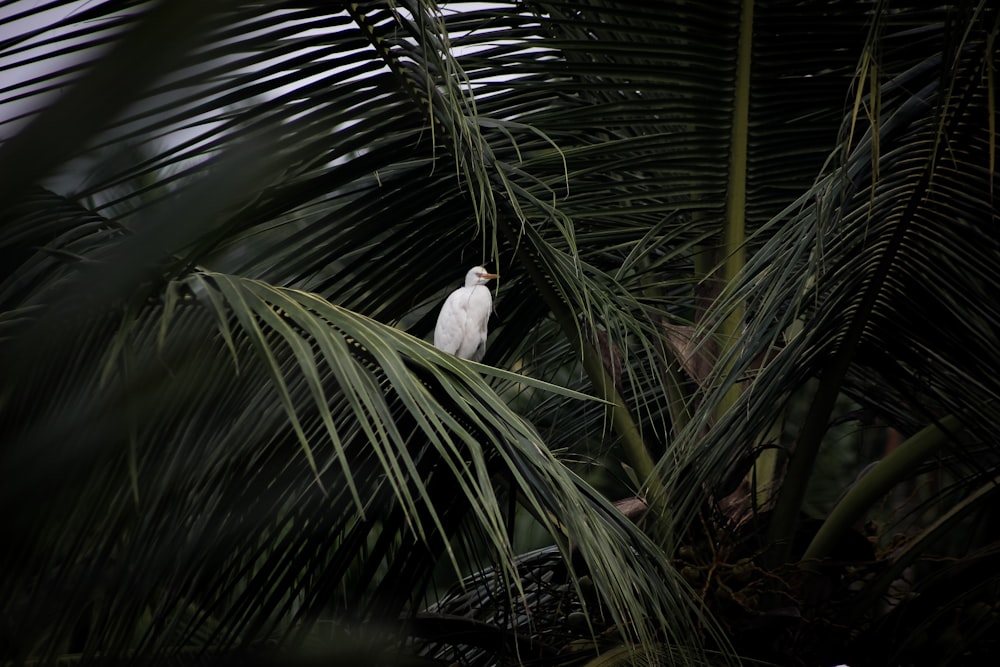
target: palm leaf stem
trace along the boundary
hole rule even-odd
[[[955,415],[949,415],[931,424],[909,438],[876,465],[854,485],[834,508],[808,546],[802,558],[804,567],[814,568],[818,561],[828,556],[844,535],[851,527],[869,508],[898,483],[914,472],[924,461],[952,440],[963,426]]]
[[[726,221],[724,236],[723,285],[735,285],[746,264],[746,220],[750,111],[750,89],[753,46],[754,0],[745,0],[741,7],[739,34],[727,184]],[[742,339],[745,305],[742,301],[735,301],[722,322],[718,358],[726,364],[724,377],[729,377],[737,358],[733,349]],[[778,453],[772,448],[763,448],[755,460],[751,475],[757,507],[763,507],[771,497]],[[741,386],[734,378],[716,409],[717,418],[731,409],[736,403],[741,391]]]
[[[726,220],[724,234],[723,285],[734,285],[745,264],[745,241],[746,229],[745,212],[747,195],[750,87],[753,38],[753,0],[746,0],[742,2],[731,129],[727,185]],[[743,306],[738,303],[732,307],[721,325],[720,360],[730,356],[726,353],[738,343],[743,322]],[[721,411],[726,411],[734,404],[739,393],[739,385],[733,383],[719,407]]]

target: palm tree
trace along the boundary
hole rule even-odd
[[[985,3],[923,4],[586,1],[467,3],[52,2],[45,4],[7,2],[0,61],[14,75],[0,86],[5,141],[0,148],[0,353],[2,361],[0,492],[4,530],[2,659],[16,664],[273,660],[450,663],[724,664],[751,657],[786,664],[942,664],[991,655],[996,620],[997,357],[995,151],[997,9]],[[458,360],[426,344],[442,297],[482,262],[501,274],[485,363]],[[858,453],[836,437],[838,426],[901,436],[893,452],[860,452],[828,514],[803,516],[826,451]],[[540,526],[554,546],[524,554],[524,526]],[[473,571],[464,586],[442,595],[449,582]]]

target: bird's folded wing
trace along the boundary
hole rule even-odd
[[[465,300],[462,299],[458,293],[453,293],[445,302],[440,311],[434,336],[434,346],[442,350],[454,354],[458,352],[463,339],[466,335],[465,326],[468,316]]]

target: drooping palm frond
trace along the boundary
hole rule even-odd
[[[668,563],[587,488],[538,449],[537,425],[547,446],[574,459],[582,442],[601,455],[622,441],[636,446],[630,464],[662,454],[671,510],[656,518],[668,536],[679,536],[731,473],[745,466],[788,396],[816,374],[827,380],[805,441],[826,429],[823,398],[847,391],[904,431],[976,404],[978,439],[994,421],[980,399],[996,389],[969,369],[990,355],[994,314],[988,296],[991,241],[982,234],[993,167],[993,15],[983,6],[925,9],[869,3],[507,2],[309,4],[89,3],[7,4],[34,24],[0,43],[0,58],[26,66],[44,49],[63,47],[69,59],[0,88],[0,107],[9,108],[76,82],[75,93],[3,124],[14,137],[0,147],[3,205],[24,199],[25,185],[59,169],[49,186],[90,208],[42,197],[3,221],[5,327],[47,332],[54,362],[34,338],[16,340],[7,357],[48,368],[8,412],[17,430],[53,447],[80,430],[124,453],[112,486],[89,490],[99,502],[124,488],[141,502],[155,467],[179,471],[188,450],[145,453],[141,447],[171,440],[208,448],[213,466],[237,494],[222,501],[199,486],[191,496],[213,507],[246,503],[271,514],[253,524],[262,541],[227,552],[221,545],[193,569],[224,572],[197,602],[210,611],[179,610],[198,586],[158,564],[178,589],[142,593],[178,631],[131,640],[121,628],[101,627],[94,635],[152,651],[191,639],[235,645],[323,613],[331,590],[387,615],[415,604],[416,590],[471,514],[502,557],[512,554],[494,495],[496,485],[510,484],[534,513],[577,540],[604,598],[627,626],[628,609],[652,605],[645,632],[665,619],[668,637],[696,636],[684,588]],[[427,337],[441,293],[471,265],[490,260],[502,275],[487,362],[613,400],[614,410],[500,371],[489,381],[384,326]],[[723,352],[714,377],[684,378],[666,326],[699,323],[690,345]],[[989,445],[974,451],[976,439],[956,451],[957,480],[984,478],[992,466]],[[928,299],[943,313],[962,317],[970,344],[952,352],[949,331],[926,318]],[[122,371],[145,380],[135,399],[88,393],[88,386],[112,390]],[[107,406],[150,418],[86,430],[87,416],[113,414]],[[189,425],[186,385],[208,376]],[[720,284],[734,276],[745,250],[751,264],[741,288]],[[167,43],[188,18],[193,49]],[[211,522],[223,517],[179,502],[178,512]],[[735,405],[732,388],[770,361]],[[77,617],[93,587],[82,591],[59,624]],[[482,500],[480,512],[447,506],[457,497]],[[385,515],[381,524],[357,512],[367,499]],[[733,345],[734,319],[745,308],[748,328]],[[272,499],[265,470],[286,484]],[[217,424],[211,400],[230,406]],[[706,314],[705,302],[722,291],[724,299]],[[79,506],[83,526],[100,517]],[[935,244],[946,229],[962,240]]]
[[[257,645],[268,636],[284,642],[324,614],[351,620],[390,620],[416,609],[433,565],[440,559],[455,561],[450,541],[468,517],[491,544],[516,601],[517,573],[496,486],[504,481],[567,548],[570,539],[618,626],[648,636],[651,622],[664,629],[692,613],[682,584],[668,594],[672,575],[652,545],[621,515],[552,457],[532,427],[507,408],[475,370],[394,329],[329,303],[315,295],[225,274],[197,272],[148,290],[148,299],[79,309],[60,300],[6,311],[4,351],[14,374],[5,387],[4,506],[23,504],[32,509],[8,514],[7,531],[18,546],[5,561],[11,658],[82,652],[84,657],[122,653],[164,657],[196,650],[210,653]],[[55,291],[80,294],[73,273],[86,274],[108,245],[125,244],[131,235],[85,232],[79,223],[96,217],[78,208],[79,222],[21,267],[38,268],[37,297]],[[59,206],[66,225],[72,206],[42,194],[25,205],[24,224]],[[2,292],[29,304],[13,275]],[[50,327],[73,323],[74,335],[58,336]],[[50,342],[44,349],[26,342],[39,337]],[[517,381],[545,391],[545,386],[523,377]],[[85,640],[73,645],[74,626]]]
[[[82,651],[85,658],[122,652],[165,656],[213,645],[215,651],[250,644],[271,633],[282,638],[344,599],[361,605],[359,617],[382,617],[413,609],[431,565],[445,553],[461,519],[471,511],[515,582],[492,485],[509,478],[526,507],[573,540],[621,632],[690,643],[699,614],[676,574],[640,533],[550,457],[532,429],[507,409],[468,368],[347,310],[345,304],[396,320],[414,295],[398,289],[406,267],[397,264],[333,305],[318,296],[260,282],[262,252],[249,262],[231,240],[278,224],[276,261],[291,260],[278,284],[315,287],[319,254],[300,255],[309,224],[338,222],[325,262],[333,271],[355,266],[369,248],[368,229],[351,231],[352,220],[367,221],[363,188],[381,188],[382,173],[355,178],[365,157],[383,155],[387,184],[410,168],[462,203],[468,194],[425,153],[411,151],[423,129],[409,97],[393,97],[386,113],[410,109],[413,128],[391,135],[382,154],[377,139],[325,149],[328,131],[304,121],[297,134],[284,124],[304,110],[263,103],[244,115],[203,117],[197,100],[212,97],[211,82],[228,80],[205,63],[221,57],[206,46],[188,78],[174,73],[152,93],[165,101],[160,109],[140,105],[96,142],[98,149],[134,139],[144,151],[169,132],[213,125],[208,136],[169,146],[160,155],[85,187],[97,211],[119,211],[118,220],[107,220],[53,197],[10,195],[19,205],[5,213],[4,250],[17,260],[5,276],[8,358],[16,380],[6,388],[7,471],[22,477],[5,486],[8,504],[36,500],[39,508],[13,523],[21,550],[10,558],[9,598],[19,620],[8,629],[14,658]],[[121,183],[173,168],[178,173],[121,197]],[[249,277],[190,270],[198,261],[226,265],[241,261]],[[260,29],[295,26],[294,17],[268,15]],[[371,305],[391,290],[401,295],[385,312]],[[59,517],[62,505],[74,496],[83,500],[68,517]],[[37,493],[58,480],[65,488],[52,499]],[[45,592],[28,602],[23,587],[37,586]],[[456,372],[475,388],[457,393]],[[406,247],[389,226],[383,239]],[[452,368],[446,377],[425,375],[433,368]],[[50,228],[35,225],[58,212]],[[398,214],[396,206],[380,209],[383,217]],[[255,141],[257,149],[230,148]],[[34,555],[47,551],[38,570]]]
[[[856,105],[846,111],[840,146],[825,174],[761,236],[765,243],[749,261],[746,276],[726,308],[738,301],[752,305],[735,368],[753,379],[732,412],[708,433],[688,431],[691,457],[703,457],[704,484],[717,488],[726,471],[749,463],[741,457],[769,427],[796,393],[805,391],[807,379],[818,378],[819,387],[803,423],[772,520],[771,540],[780,561],[787,557],[820,440],[829,427],[835,399],[845,393],[883,421],[908,435],[935,423],[933,440],[915,438],[903,445],[922,457],[886,457],[878,474],[858,482],[863,486],[885,480],[881,489],[866,489],[878,499],[900,479],[911,477],[934,463],[944,466],[946,485],[922,507],[939,512],[995,476],[997,457],[993,435],[997,421],[995,376],[997,311],[991,293],[997,255],[992,227],[998,211],[993,196],[995,138],[992,65],[998,24],[994,10],[975,6],[879,13],[858,69]],[[818,558],[861,516],[854,514],[823,535],[824,548],[807,551]],[[784,337],[784,346],[757,376],[754,366]],[[725,383],[708,402],[720,401]],[[901,513],[895,520],[904,525],[909,519]]]
[[[150,140],[183,129],[181,145],[152,145],[158,156],[124,170],[110,181],[177,168],[176,183],[204,168],[202,157],[266,124],[286,127],[290,143],[311,157],[294,166],[280,189],[270,192],[256,234],[292,232],[279,262],[267,246],[238,266],[242,271],[281,285],[313,277],[329,267],[321,294],[348,288],[352,268],[387,257],[398,263],[415,252],[435,224],[436,237],[451,245],[451,264],[421,270],[435,277],[416,297],[403,298],[391,279],[364,295],[372,306],[400,300],[384,316],[391,321],[453,280],[463,242],[472,241],[470,193],[504,189],[484,173],[465,189],[452,177],[447,150],[434,148],[435,127],[428,117],[444,116],[443,128],[460,126],[456,112],[477,129],[495,162],[495,171],[515,189],[511,204],[536,223],[550,274],[577,273],[559,281],[561,292],[585,315],[608,286],[604,280],[590,286],[577,262],[559,262],[552,252],[578,256],[627,285],[663,285],[666,272],[682,275],[652,250],[665,244],[694,251],[719,232],[727,177],[718,167],[727,160],[732,98],[730,81],[736,50],[733,39],[718,39],[718,28],[736,25],[739,3],[710,8],[623,3],[504,4],[445,12],[440,20],[425,20],[421,4],[393,11],[376,3],[361,6],[363,31],[347,15],[303,9],[257,13],[233,10],[215,48],[202,48],[182,75],[167,76],[152,92],[152,97],[104,138],[103,143]],[[761,180],[760,190],[750,186],[751,228],[769,217],[808,183],[827,151],[802,147],[831,143],[844,81],[857,57],[843,42],[864,27],[865,11],[849,3],[799,13],[785,6],[758,5],[754,19],[762,37],[755,43],[750,165],[749,181]],[[466,101],[450,112],[446,94],[417,107],[407,95],[453,85],[443,69],[449,60],[437,35],[443,29],[475,97],[475,117]],[[376,222],[390,230],[394,204],[427,212],[431,219],[404,235],[378,236]],[[831,25],[839,26],[828,46],[815,39],[795,51],[795,66],[790,69],[786,36],[827,34]],[[329,263],[322,252],[324,241],[358,253],[355,263]],[[464,261],[476,262],[494,251],[473,240]],[[366,49],[371,33],[383,49],[382,65],[373,61]],[[766,161],[780,162],[786,171],[778,179]],[[103,184],[92,182],[85,192],[97,196]],[[400,64],[397,73],[383,63],[394,56]],[[425,60],[430,73],[412,72]],[[644,275],[636,257],[651,263]],[[98,18],[102,4],[84,18]],[[538,321],[537,304],[528,321]],[[515,289],[519,272],[509,275]]]

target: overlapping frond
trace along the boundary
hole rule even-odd
[[[227,274],[199,272],[149,288],[146,299],[79,311],[62,302],[5,310],[5,349],[26,355],[7,364],[19,374],[5,386],[4,504],[29,503],[34,509],[7,523],[18,546],[7,562],[6,597],[17,613],[18,655],[52,656],[65,652],[123,651],[160,655],[196,650],[225,651],[272,636],[284,642],[322,614],[384,621],[415,608],[435,562],[442,558],[458,566],[449,541],[468,519],[492,546],[516,604],[517,579],[504,511],[495,494],[501,481],[569,548],[580,554],[618,626],[648,637],[650,625],[676,627],[675,619],[694,618],[684,587],[633,525],[556,460],[531,426],[506,407],[476,370],[412,337],[308,293]],[[20,213],[26,221],[45,217],[54,205],[63,207],[63,225],[76,213],[76,225],[21,265],[60,282],[64,291],[80,289],[71,276],[128,235],[83,230],[82,221],[114,225],[41,193]],[[55,308],[75,315],[73,337],[45,336]],[[85,645],[43,644],[48,633],[70,638],[79,624],[89,628]],[[6,299],[28,303],[17,275],[8,277],[3,290]],[[25,342],[36,335],[55,344],[42,349]],[[521,376],[518,383],[546,392],[546,386]],[[43,294],[53,292],[45,280],[35,283]]]
[[[849,395],[885,423],[907,434],[952,414],[973,433],[955,437],[950,444],[962,483],[992,477],[996,454],[987,443],[996,421],[996,387],[984,369],[996,366],[996,310],[989,286],[997,268],[992,226],[997,210],[992,197],[993,161],[989,66],[996,17],[988,12],[962,13],[958,8],[941,8],[925,13],[885,14],[869,37],[868,55],[859,64],[857,108],[847,110],[840,147],[825,175],[774,222],[733,300],[748,303],[751,313],[738,355],[740,372],[752,379],[737,410],[709,434],[704,448],[690,448],[691,456],[709,456],[708,474],[718,483],[727,470],[748,463],[746,451],[756,445],[749,433],[764,434],[793,395],[804,390],[807,379],[819,377],[820,389],[796,447],[814,451],[829,425],[833,402],[840,393]],[[755,368],[765,355],[773,359],[757,377]],[[705,435],[691,431],[690,441],[703,440]],[[787,511],[797,513],[801,497]]]
[[[483,180],[510,177],[495,160],[484,177],[461,167],[479,134],[473,113],[421,108],[391,65],[374,68],[356,29],[382,31],[404,58],[433,70],[434,63],[417,57],[427,45],[395,31],[420,24],[417,9],[398,21],[393,8],[369,7],[349,25],[343,15],[233,8],[224,18],[210,18],[206,41],[91,142],[84,164],[126,142],[149,158],[100,171],[100,178],[59,186],[93,202],[93,211],[78,210],[55,197],[10,195],[19,207],[6,212],[4,247],[16,261],[5,278],[8,354],[26,384],[7,386],[11,470],[26,473],[4,488],[10,502],[33,499],[41,509],[13,527],[23,547],[9,562],[23,584],[45,590],[24,608],[20,655],[119,650],[172,654],[194,643],[223,650],[267,635],[288,636],[297,623],[339,606],[337,600],[364,601],[362,615],[391,616],[416,605],[420,585],[468,512],[490,540],[513,586],[512,554],[493,486],[508,479],[520,501],[581,554],[618,628],[642,639],[690,643],[699,614],[679,578],[639,532],[550,456],[535,432],[496,398],[475,372],[358,313],[396,322],[451,278],[442,269],[443,246],[426,243],[469,225],[495,186]],[[66,533],[44,562],[54,568],[56,582],[44,584],[33,560],[61,527]],[[579,269],[574,255],[560,248],[548,253],[559,281]],[[48,631],[67,638],[75,625],[88,628],[84,645],[44,644]],[[68,570],[111,573],[114,590],[98,578],[79,586]],[[86,500],[61,522],[60,503],[73,495]],[[588,268],[589,291],[602,295],[605,275]],[[513,149],[510,124],[485,122]],[[126,31],[150,18],[139,12],[120,17]],[[404,235],[398,222],[411,204],[418,210]],[[520,205],[541,200],[510,182]],[[37,492],[58,480],[66,486],[54,499]],[[197,262],[243,274],[191,271]],[[24,590],[12,580],[9,599],[24,602]],[[59,211],[52,230],[34,223]],[[403,278],[416,273],[432,276],[426,284]],[[457,135],[434,141],[440,129]],[[427,104],[442,104],[436,89]]]
[[[790,396],[818,376],[820,386],[801,438],[819,442],[835,398],[845,393],[905,433],[953,413],[970,431],[943,456],[954,486],[995,477],[991,429],[995,422],[996,308],[990,294],[995,270],[995,12],[985,5],[891,8],[877,2],[753,2],[750,48],[738,48],[750,4],[599,0],[489,3],[408,1],[367,3],[99,2],[5,3],[6,23],[23,29],[0,41],[0,65],[20,74],[0,85],[0,203],[4,356],[22,370],[2,396],[6,427],[19,436],[10,459],[32,471],[1,490],[7,502],[33,497],[57,526],[61,498],[82,497],[64,521],[73,528],[35,572],[29,564],[49,535],[25,521],[10,524],[28,547],[13,559],[31,581],[50,563],[60,572],[47,590],[64,591],[78,568],[105,571],[147,559],[155,576],[120,574],[137,594],[100,613],[155,620],[137,636],[90,615],[91,636],[153,652],[195,643],[228,646],[273,632],[287,638],[296,624],[358,599],[371,617],[413,609],[418,584],[466,525],[476,524],[516,589],[500,486],[584,559],[620,630],[651,641],[658,625],[678,644],[697,636],[698,612],[664,556],[550,454],[601,456],[634,434],[643,455],[661,457],[670,511],[657,518],[668,537],[682,534],[706,501],[747,465]],[[520,374],[457,363],[408,335],[428,337],[442,292],[484,261],[501,274],[486,363]],[[23,642],[42,642],[45,628],[70,626],[105,589],[96,579],[72,594],[54,622]],[[717,268],[738,250],[750,253],[742,283],[723,286]],[[57,597],[27,601],[28,619],[50,618]],[[749,72],[747,112],[737,115],[737,72]],[[716,339],[745,310],[739,344]],[[749,235],[744,248],[726,247],[725,224]],[[181,547],[176,562],[156,552],[158,536]],[[93,527],[117,527],[120,537],[101,543]],[[66,199],[25,187],[43,179]],[[98,484],[87,473],[105,466],[113,482]],[[30,468],[36,449],[61,453]],[[733,207],[732,188],[746,188],[746,205]],[[582,399],[577,392],[607,397],[615,408]],[[68,484],[53,500],[38,490]]]

